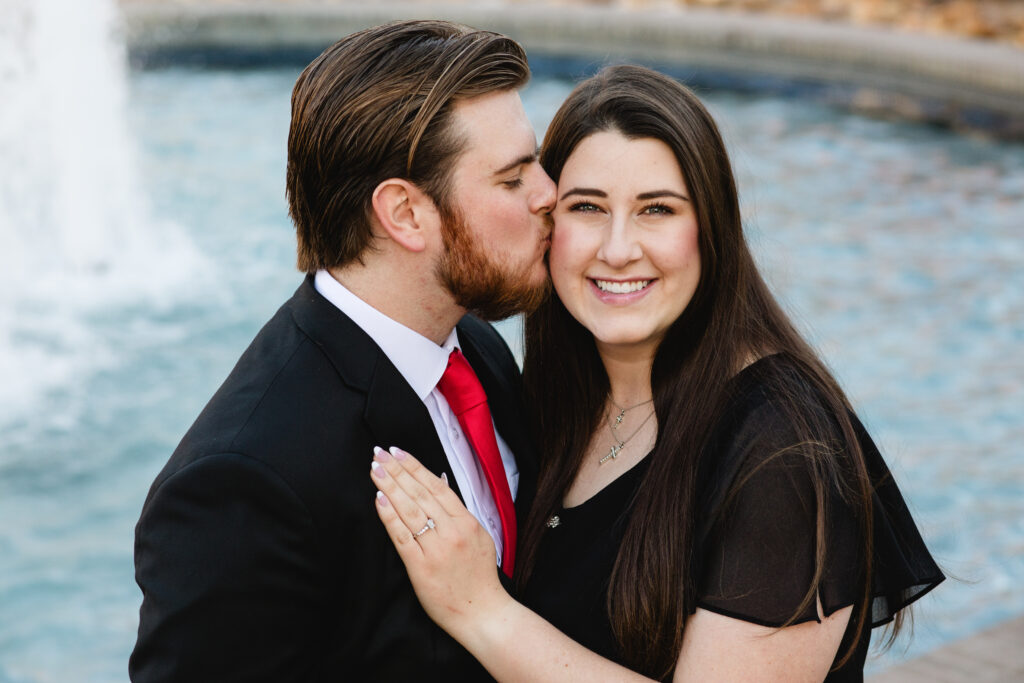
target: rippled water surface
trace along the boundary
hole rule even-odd
[[[299,283],[283,185],[290,88],[297,70],[241,71],[164,70],[131,74],[128,100],[130,128],[140,153],[139,185],[151,204],[151,217],[135,228],[141,236],[177,231],[190,248],[170,252],[160,245],[129,255],[144,265],[111,284],[88,272],[63,281],[44,269],[35,277],[63,284],[27,301],[1,300],[27,318],[56,310],[59,316],[0,338],[17,391],[0,392],[0,681],[124,681],[141,597],[132,576],[132,531],[149,485],[177,442],[257,330]],[[921,602],[911,655],[1024,611],[1024,301],[1024,146],[968,138],[919,126],[862,119],[798,101],[707,93],[734,155],[750,237],[772,285],[835,369],[883,450],[939,562],[963,581],[949,581]],[[538,78],[524,95],[528,112],[540,132],[570,87],[568,82]],[[121,240],[100,245],[117,260]],[[61,302],[93,297],[91,305],[62,307]],[[515,324],[503,325],[515,344]]]

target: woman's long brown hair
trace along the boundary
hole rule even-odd
[[[616,131],[629,138],[654,138],[671,147],[687,184],[699,224],[700,281],[691,302],[667,332],[655,355],[651,379],[659,433],[611,577],[608,606],[612,627],[628,666],[658,679],[671,676],[681,647],[686,618],[696,609],[697,479],[713,428],[728,402],[728,382],[750,358],[782,352],[797,369],[796,376],[773,372],[773,397],[792,421],[801,444],[809,444],[808,461],[818,502],[815,577],[794,617],[815,603],[825,563],[825,490],[836,487],[843,491],[861,524],[862,590],[853,615],[855,633],[860,635],[871,605],[871,485],[842,390],[781,309],[761,277],[744,238],[735,183],[728,156],[715,122],[696,96],[675,81],[641,66],[612,66],[578,85],[549,124],[540,161],[556,182],[569,155],[584,138],[598,131]],[[525,391],[542,458],[538,493],[523,536],[518,578],[522,586],[530,577],[546,521],[556,511],[575,476],[604,409],[610,384],[591,335],[554,296],[526,320]],[[806,409],[807,382],[822,399],[831,416]],[[837,424],[846,450],[841,460],[822,436],[835,434]],[[855,637],[836,665],[845,664],[858,645]]]

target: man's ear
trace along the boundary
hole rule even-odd
[[[430,234],[438,220],[438,213],[433,201],[414,184],[406,180],[398,178],[390,178],[383,181],[376,187],[372,196],[372,204],[375,216],[382,229],[391,240],[409,251],[420,252],[426,248],[430,240]]]

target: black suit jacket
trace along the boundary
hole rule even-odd
[[[451,471],[426,408],[369,336],[315,290],[309,277],[260,332],[179,445],[152,486],[136,529],[136,579],[143,592],[138,640],[128,666],[134,681],[436,681],[490,680],[485,671],[459,645],[431,622],[417,601],[400,560],[377,517],[369,471],[373,446],[399,446],[414,454],[433,472]],[[497,429],[516,455],[521,474],[516,506],[522,524],[535,485],[536,462],[522,426],[518,369],[506,345],[490,326],[468,315],[457,326],[461,347],[485,387]]]

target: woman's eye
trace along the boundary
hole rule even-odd
[[[641,213],[649,215],[670,215],[674,213],[671,207],[661,204],[653,204],[643,208]]]
[[[520,187],[523,183],[522,177],[516,177],[516,178],[502,182],[508,189],[515,189]]]
[[[574,204],[569,207],[569,211],[578,212],[595,212],[600,210],[595,204],[588,202],[579,202]]]

